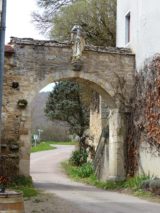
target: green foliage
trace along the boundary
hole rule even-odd
[[[140,189],[135,191],[134,192],[133,194],[138,197],[147,199],[151,200],[151,198],[154,202],[154,198],[155,198],[153,194],[151,192],[147,191],[145,191]]]
[[[18,191],[21,191],[22,192],[24,197],[28,198],[37,196],[39,192],[37,191],[38,190],[33,187],[29,187],[25,186],[27,187],[22,186],[18,186],[18,187],[13,188]]]
[[[14,190],[22,192],[24,197],[29,197],[27,198],[31,197],[36,196],[38,195],[38,191],[34,188],[31,177],[19,176],[17,176],[13,178],[9,186],[9,188],[13,189]]]
[[[160,192],[160,179],[153,179],[155,180],[151,180],[150,183],[150,188],[154,191],[156,191],[158,188]]]
[[[63,141],[65,142],[53,141],[44,141],[45,143],[55,145],[77,145],[77,142],[71,141],[65,141],[67,142]]]
[[[156,178],[154,179],[150,179],[144,180],[141,184],[141,188],[145,190],[153,192],[155,194],[160,195],[160,178]]]
[[[56,149],[57,148],[50,145],[75,145],[78,143],[70,141],[66,142],[60,142],[48,141],[44,141],[42,142],[35,147],[34,145],[31,149],[31,152],[35,152],[44,151]]]
[[[63,40],[70,39],[70,32],[72,28],[75,24],[81,25],[86,33],[86,40],[90,43],[95,45],[108,46],[115,46],[116,28],[116,0],[79,0],[71,1],[69,0],[64,2],[64,4],[60,4],[64,1],[57,1],[57,7],[54,0],[42,1],[44,0],[38,0],[40,6],[44,9],[44,13],[42,15],[39,13],[34,13],[34,21],[42,32],[44,33],[48,28],[50,33],[50,37],[59,40]],[[59,10],[55,14],[55,8]]]
[[[56,148],[50,145],[53,143],[42,142],[36,146],[34,146],[31,148],[31,152],[39,152],[41,151],[52,150]]]
[[[148,180],[149,177],[147,176],[138,176],[122,181],[112,181],[110,180],[105,182],[101,181],[99,181],[95,175],[94,171],[92,170],[93,168],[91,164],[90,163],[84,164],[81,166],[74,166],[69,162],[63,162],[62,165],[69,177],[70,177],[77,181],[86,183],[97,187],[102,189],[109,190],[115,190],[128,191],[139,197],[147,198],[153,198],[153,194],[151,194],[151,192],[146,191],[142,189],[142,183]],[[154,185],[159,186],[159,182],[158,184],[155,183]]]
[[[33,185],[32,180],[32,178],[30,177],[20,176],[16,176],[15,178],[14,176],[11,182],[11,185],[14,186],[21,186],[19,185],[26,186],[32,186]]]
[[[86,178],[91,176],[94,172],[92,163],[89,162],[84,164],[77,170],[77,175],[81,178]]]
[[[62,165],[68,175],[75,180],[80,181],[87,183],[88,178],[89,179],[92,179],[92,181],[95,181],[96,178],[95,177],[92,163],[89,162],[84,164],[81,166],[75,166],[70,163],[66,162],[63,162]]]
[[[70,163],[75,166],[81,166],[87,162],[87,159],[88,155],[85,149],[79,149],[81,150],[77,150],[73,152],[71,158],[70,159]]]
[[[55,120],[55,119],[59,120],[66,121],[70,124],[70,129],[72,133],[75,133],[81,137],[82,136],[84,131],[88,128],[89,122],[89,113],[88,109],[84,104],[82,101],[80,91],[80,87],[78,83],[70,81],[61,81],[63,82],[56,83],[56,84],[53,90],[49,95],[48,100],[46,104],[45,111],[46,116],[51,120]]]
[[[150,179],[146,179],[148,180],[145,180],[142,182],[140,187],[142,188],[140,189],[149,190],[150,183]]]
[[[117,190],[125,188],[124,187],[124,181],[115,181],[109,180],[105,182],[97,181],[95,185],[100,188],[102,188],[106,190]]]
[[[86,33],[86,40],[87,42],[95,45],[104,46],[115,46],[115,35],[116,23],[115,25],[116,17],[116,1],[112,0],[98,0],[100,1],[94,0],[89,1],[85,0],[80,0],[75,3],[61,9],[60,13],[57,13],[53,18],[53,27],[51,33],[51,37],[61,40],[70,39],[70,32],[72,28],[75,24],[81,25]]]
[[[141,187],[142,182],[147,179],[148,179],[148,176],[136,176],[134,177],[126,179],[128,180],[122,181],[112,181],[110,180],[106,182],[101,182],[101,180],[98,184],[97,182],[97,186],[100,186],[100,188],[113,190],[116,189],[127,189],[135,191],[138,191]]]
[[[142,184],[145,180],[149,179],[149,177],[147,176],[137,176],[135,177],[130,178],[124,183],[124,187],[127,188],[129,188],[135,190],[140,189]]]

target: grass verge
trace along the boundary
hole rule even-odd
[[[8,188],[13,190],[22,192],[24,197],[24,198],[28,198],[36,196],[40,193],[39,192],[33,185],[33,183],[31,177],[18,176],[18,177],[13,178],[13,179],[9,185]]]
[[[76,145],[76,142],[59,142],[49,141],[45,141],[43,142],[42,142],[36,146],[34,146],[31,148],[31,152],[37,152],[51,150],[55,149],[57,148],[50,145]]]
[[[43,142],[42,142],[36,146],[34,146],[31,148],[31,152],[37,152],[51,150],[55,149],[55,147],[51,146],[51,143]]]
[[[49,141],[44,141],[45,143],[55,145],[76,145],[77,143],[78,142],[69,141],[63,142]]]
[[[124,181],[108,181],[104,182],[97,179],[96,175],[95,175],[93,169],[90,173],[90,175],[85,176],[86,172],[85,169],[83,173],[82,169],[82,165],[81,167],[74,166],[67,161],[66,162],[62,162],[62,166],[65,171],[70,178],[76,181],[81,182],[98,187],[99,188],[112,191],[116,191],[134,195],[138,197],[153,201],[160,202],[160,197],[155,195],[152,193],[148,191],[142,190],[140,186],[141,186],[142,182],[148,179],[150,177],[146,176],[138,176],[131,178],[128,179]],[[82,172],[83,174],[83,175],[81,174]]]

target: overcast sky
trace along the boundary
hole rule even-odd
[[[34,11],[38,10],[36,3],[36,0],[7,0],[7,7],[6,26],[6,43],[9,42],[9,38],[12,36],[19,37],[28,37],[38,39],[43,39],[45,38],[41,35],[40,35],[38,31],[35,27],[31,21],[32,20],[31,13]]]
[[[32,21],[31,13],[34,11],[38,10],[36,3],[36,0],[7,0],[7,5],[6,24],[6,32],[5,43],[8,43],[10,39],[11,36],[22,38],[28,38],[41,39],[45,39],[38,31],[33,24]],[[48,85],[39,92],[47,92],[52,90],[54,85],[54,83]]]

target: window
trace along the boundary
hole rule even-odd
[[[127,45],[130,41],[130,23],[131,17],[130,12],[126,14],[128,15],[125,16],[125,32],[126,30],[125,35],[125,42]]]

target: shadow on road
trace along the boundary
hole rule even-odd
[[[47,183],[37,182],[39,183],[34,182],[34,184],[37,188],[41,188],[47,190],[61,190],[65,191],[63,190],[68,191],[66,190],[71,191],[89,191],[96,192],[97,190],[97,188],[86,186],[81,186],[64,184],[54,183],[49,182]]]

